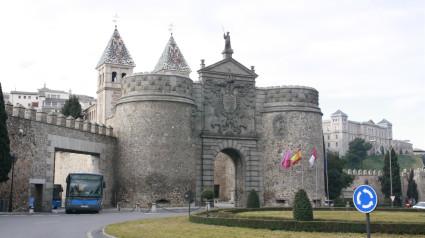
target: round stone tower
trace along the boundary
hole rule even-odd
[[[116,170],[117,202],[121,202],[126,206],[134,206],[137,202],[144,206],[152,202],[166,202],[172,206],[185,205],[184,194],[188,189],[195,190],[195,153],[194,118],[196,109],[192,95],[192,81],[188,76],[190,71],[172,36],[171,37],[161,58],[153,73],[138,73],[125,77],[122,81],[122,94],[117,104],[113,121],[118,141],[119,151]],[[179,58],[173,57],[176,52]]]
[[[264,103],[262,121],[263,121],[264,169],[264,201],[266,205],[284,205],[285,203],[292,204],[294,195],[298,189],[303,188],[307,193],[311,201],[323,204],[325,196],[324,189],[324,179],[323,177],[324,161],[322,127],[322,114],[318,102],[318,91],[313,88],[300,86],[283,86],[259,89],[264,95]],[[300,161],[288,168],[283,169],[281,163],[287,150],[290,149],[290,157],[292,157],[301,147],[302,158]],[[315,149],[316,151],[316,160],[312,166],[308,163]]]

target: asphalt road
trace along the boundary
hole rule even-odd
[[[100,238],[109,237],[102,234],[102,229],[108,225],[114,223],[151,218],[178,216],[187,215],[187,211],[181,210],[167,211],[160,209],[155,213],[131,212],[102,211],[98,214],[65,214],[64,210],[60,209],[50,213],[36,213],[10,214],[4,213],[0,214],[0,238],[54,238],[58,237],[65,238]]]

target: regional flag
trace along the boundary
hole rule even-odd
[[[302,159],[301,151],[301,147],[292,157],[291,160],[293,166],[295,164]]]
[[[291,166],[290,153],[290,152],[289,148],[288,148],[284,157],[282,161],[282,167],[283,169],[287,168]]]
[[[314,149],[313,155],[311,157],[309,161],[311,165],[311,168],[314,164],[315,159],[316,161],[316,149]]]

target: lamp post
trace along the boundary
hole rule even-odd
[[[393,196],[392,181],[392,156],[391,158],[392,150],[392,145],[390,145],[389,156],[390,173],[390,197]],[[393,208],[393,199],[391,199],[391,208]]]
[[[14,171],[14,163],[15,165],[16,161],[18,158],[17,156],[11,153],[10,155],[12,160],[12,173],[11,186],[10,195],[9,208],[9,212],[12,212],[12,208],[13,194],[13,187]]]

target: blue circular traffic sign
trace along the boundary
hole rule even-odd
[[[367,185],[360,185],[354,192],[353,198],[353,202],[356,208],[361,212],[365,213],[369,213],[373,211],[376,208],[378,201],[377,195],[373,188]]]

